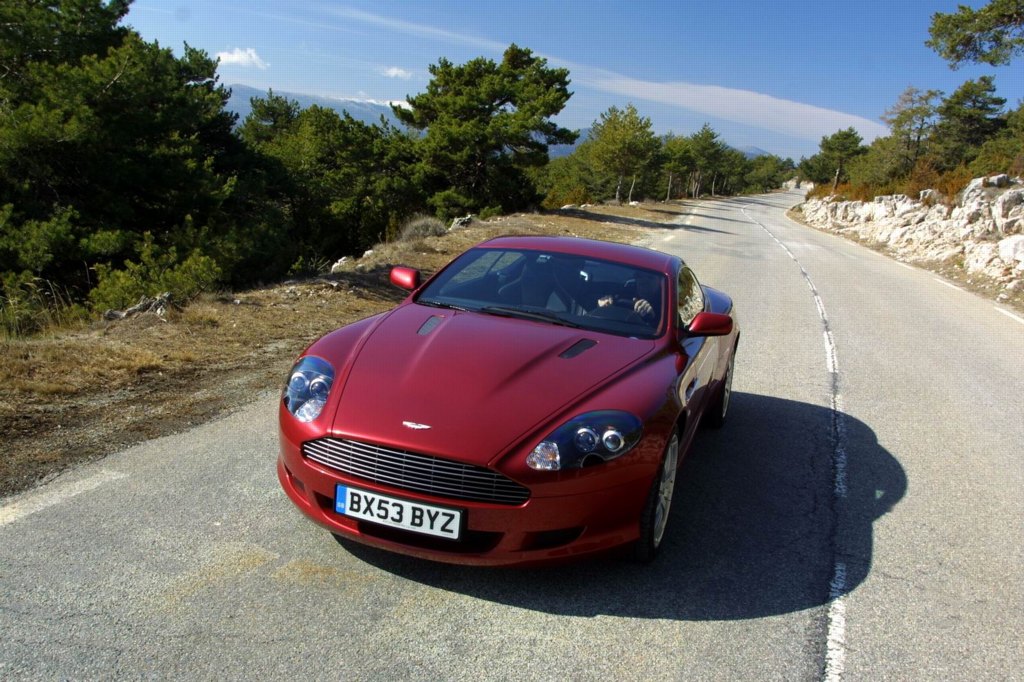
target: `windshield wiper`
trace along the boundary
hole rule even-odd
[[[415,302],[417,303],[426,306],[445,309],[449,309],[461,311],[468,311],[469,308],[450,303],[448,303],[430,299],[420,299]]]
[[[479,312],[500,316],[547,322],[574,328],[579,328],[582,326],[570,321],[554,313],[546,311],[541,311],[527,310],[516,308],[500,306],[487,306],[480,309]]]

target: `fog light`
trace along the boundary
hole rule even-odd
[[[543,441],[529,454],[526,461],[529,466],[536,470],[551,471],[560,469],[560,456],[557,444],[549,441]]]

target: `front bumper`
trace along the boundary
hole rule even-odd
[[[520,505],[506,505],[455,500],[419,494],[358,479],[324,467],[305,458],[283,440],[277,470],[281,485],[294,504],[311,519],[336,535],[378,548],[431,560],[455,564],[500,566],[542,564],[601,553],[634,541],[639,537],[639,518],[651,484],[651,477],[640,477],[595,491],[563,496],[532,497]],[[454,541],[403,531],[337,514],[334,505],[335,488],[339,483],[405,499],[465,509],[466,521],[462,539]]]

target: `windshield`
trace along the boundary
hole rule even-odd
[[[422,304],[564,325],[625,336],[653,338],[662,332],[665,304],[666,278],[663,274],[608,261],[565,254],[536,251],[477,248],[462,255],[418,294],[417,302]]]

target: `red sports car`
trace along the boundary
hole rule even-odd
[[[726,416],[739,331],[730,297],[700,283],[682,260],[656,250],[572,237],[499,237],[468,250],[423,284],[417,270],[395,266],[390,281],[412,292],[398,307],[331,332],[311,345],[294,364],[280,403],[279,479],[288,496],[307,516],[340,537],[397,552],[450,563],[490,565],[530,564],[579,557],[630,544],[637,560],[651,561],[664,537],[678,464],[693,440],[699,422],[719,427]]]

